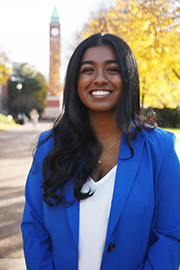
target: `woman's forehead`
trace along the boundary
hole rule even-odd
[[[100,61],[113,60],[117,60],[117,57],[114,48],[110,45],[101,45],[103,46],[99,46],[91,47],[87,49],[86,50],[83,55],[82,58],[81,62],[88,61],[96,61],[94,62]]]

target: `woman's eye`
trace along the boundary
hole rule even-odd
[[[118,72],[119,74],[120,70],[118,67],[110,67],[109,66],[108,71],[113,72]]]
[[[94,69],[90,67],[86,67],[88,68],[84,68],[81,72],[82,73],[86,73],[95,71],[94,70]]]

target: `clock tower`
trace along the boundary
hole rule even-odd
[[[49,78],[48,89],[46,105],[45,113],[45,117],[48,118],[56,118],[60,113],[60,26],[58,13],[56,7],[55,7],[51,17],[50,28],[50,33],[49,31],[50,37],[50,53],[49,74]]]

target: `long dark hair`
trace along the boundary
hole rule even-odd
[[[139,79],[137,67],[135,58],[129,46],[121,39],[111,34],[104,34],[99,33],[91,36],[82,42],[75,50],[70,59],[67,70],[65,82],[62,115],[56,120],[52,129],[51,134],[53,141],[53,147],[43,162],[43,173],[44,177],[43,188],[43,199],[48,205],[70,203],[65,201],[65,195],[67,188],[67,183],[73,178],[74,191],[74,195],[77,200],[82,200],[92,195],[91,190],[87,193],[81,193],[81,188],[87,180],[89,176],[95,172],[98,160],[102,150],[102,147],[90,125],[88,117],[88,111],[79,98],[77,89],[80,66],[82,57],[87,48],[105,45],[111,45],[116,53],[117,59],[121,68],[121,74],[123,82],[123,90],[116,109],[116,120],[119,128],[125,137],[125,141],[130,149],[133,157],[133,150],[131,146],[131,140],[135,139],[138,132],[144,128],[144,125],[139,123],[140,116]]]

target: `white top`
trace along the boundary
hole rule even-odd
[[[111,169],[100,181],[96,182],[91,178],[84,184],[81,190],[83,192],[88,192],[90,187],[91,190],[96,192],[92,196],[80,202],[80,209],[79,232],[79,247],[78,270],[99,270],[100,268],[105,244],[107,229],[112,198],[114,187],[115,178],[117,165]]]

